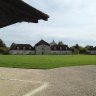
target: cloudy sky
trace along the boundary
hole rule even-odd
[[[24,23],[18,23],[4,28],[0,29],[0,38],[4,40],[8,47],[11,43],[15,42],[16,43],[29,43],[32,45],[33,45],[42,39],[47,40],[45,41],[50,42],[53,40],[57,41],[55,42],[62,41],[70,46],[74,45],[78,43],[83,46],[88,45],[92,45],[96,46],[96,0],[23,0],[26,2],[36,8],[46,13],[50,16],[49,20],[47,22],[43,21],[39,21],[39,24],[29,23],[22,22]]]

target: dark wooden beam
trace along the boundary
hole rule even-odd
[[[48,20],[49,16],[46,14],[32,7],[21,0],[0,0],[0,28],[13,24],[19,22],[24,22],[22,21],[29,22],[38,23],[38,20],[42,19],[46,21]]]

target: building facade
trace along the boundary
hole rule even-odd
[[[96,55],[96,46],[94,47],[89,47],[87,51],[85,52],[88,54],[92,55]]]
[[[49,45],[46,41],[42,40],[38,42],[35,46],[35,51],[37,55],[42,55],[47,54],[45,55],[51,54],[50,43]]]
[[[9,54],[16,55],[24,55],[35,54],[35,51],[33,47],[29,44],[15,44],[15,45],[10,47],[10,49]]]
[[[51,54],[55,54],[53,55],[58,54],[56,55],[62,54],[60,55],[67,54],[72,54],[72,52],[68,46],[66,45],[55,45],[51,46]]]
[[[40,55],[59,55],[68,54],[72,54],[72,51],[70,49],[67,45],[51,45],[45,41],[43,40],[41,40],[36,44],[35,45],[33,48],[30,44],[16,44],[13,46],[11,45],[9,53],[14,55],[16,54],[29,55],[27,54]]]

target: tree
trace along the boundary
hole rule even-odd
[[[13,42],[10,48],[13,49],[15,48],[16,44],[14,43]]]
[[[86,54],[86,48],[81,46],[79,48],[79,53],[82,54]]]
[[[77,43],[74,47],[79,50],[80,47]]]
[[[64,45],[64,44],[61,40],[60,42],[59,40],[58,45]]]
[[[87,45],[85,48],[88,50],[89,49],[93,49],[95,47]]]
[[[2,40],[1,38],[0,40],[0,47],[6,47],[6,46]]]
[[[79,54],[80,50],[79,51],[80,47],[77,43],[75,46],[71,47],[72,50],[74,54]]]
[[[51,46],[56,45],[58,44],[53,40],[50,44]]]
[[[8,50],[5,44],[2,40],[1,38],[0,40],[0,54],[3,54],[7,52]]]

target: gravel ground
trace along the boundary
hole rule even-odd
[[[47,70],[40,70],[28,69],[24,69],[6,68],[0,68],[0,96],[22,96],[27,93],[39,87],[46,82],[50,85],[46,86],[48,87],[37,92],[34,96],[96,96],[96,66],[94,65],[90,66],[86,66],[70,67],[59,68]],[[18,81],[19,80],[31,81],[33,82],[28,82]]]

